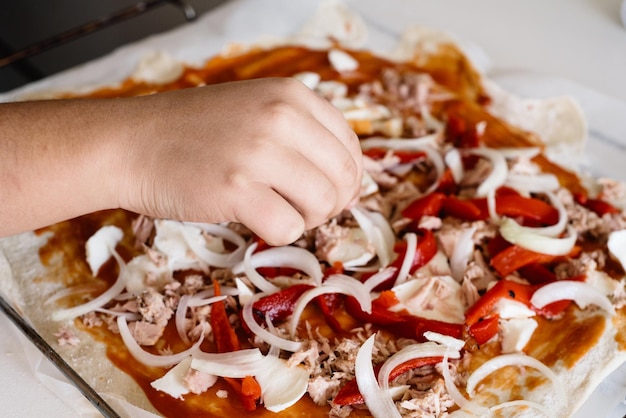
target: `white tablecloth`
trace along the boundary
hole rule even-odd
[[[521,95],[536,97],[568,94],[578,98],[589,120],[592,157],[589,163],[592,169],[598,169],[597,161],[604,161],[598,173],[626,179],[626,172],[621,165],[626,154],[626,123],[622,120],[626,114],[626,31],[620,22],[620,1],[560,0],[527,0],[520,2],[493,0],[476,0],[469,2],[446,0],[348,0],[348,4],[364,18],[370,29],[370,46],[380,49],[392,45],[405,27],[416,24],[442,29],[469,47],[477,61],[501,85]],[[165,50],[182,59],[195,62],[217,51],[227,41],[255,41],[262,35],[280,36],[294,32],[315,9],[315,1],[272,0],[241,0],[231,2],[174,32],[149,38],[71,72],[47,79],[14,93],[0,96],[0,100],[8,100],[25,91],[51,87],[67,88],[123,79],[132,71],[139,57],[147,50]],[[20,334],[5,318],[0,316],[0,391],[1,417],[77,417],[74,403],[67,405],[64,400],[71,398],[51,391],[37,378],[24,353]],[[584,412],[579,416],[623,417],[626,413],[624,405],[616,405],[626,395],[626,367],[597,395],[603,408]],[[43,359],[42,367],[53,370]]]

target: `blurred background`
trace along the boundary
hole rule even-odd
[[[58,35],[110,16],[120,15],[119,19],[95,31],[83,35],[73,40],[31,56],[0,67],[0,92],[4,92],[101,56],[127,43],[186,24],[187,20],[184,5],[191,6],[186,9],[189,15],[192,10],[199,16],[227,1],[225,0],[185,0],[184,4],[175,0],[53,0],[22,0],[18,1],[2,1],[0,7],[0,64],[2,60],[37,43],[44,42]]]

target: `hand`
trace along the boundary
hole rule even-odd
[[[124,100],[126,118],[122,125],[132,127],[132,134],[119,152],[127,154],[120,161],[119,205],[124,208],[157,217],[203,222],[237,221],[242,223],[269,243],[275,245],[287,244],[297,239],[305,229],[313,228],[337,214],[358,197],[362,173],[361,153],[358,139],[339,111],[295,79],[263,79],[223,84]]]

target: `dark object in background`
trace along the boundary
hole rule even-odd
[[[10,56],[17,58],[14,54],[19,51],[23,51],[33,45],[52,46],[41,52],[0,67],[0,92],[7,91],[17,87],[107,54],[118,47],[156,33],[163,32],[185,23],[191,18],[194,11],[198,16],[224,2],[224,0],[185,0],[184,4],[176,0],[109,0],[105,2],[98,0],[59,0],[52,2],[41,0],[23,0],[19,2],[4,2],[0,7],[0,62]],[[63,43],[57,42],[67,37],[68,41]],[[108,24],[104,24],[104,18],[109,18]],[[83,27],[89,23],[93,24],[89,27]]]

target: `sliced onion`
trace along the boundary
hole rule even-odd
[[[616,258],[619,262],[624,270],[626,270],[626,229],[622,230],[610,232],[608,240],[607,246],[612,256]]]
[[[201,344],[204,338],[204,333],[202,333],[201,337],[195,342],[193,346],[179,353],[171,355],[157,355],[149,353],[142,349],[133,337],[130,331],[125,316],[117,316],[117,323],[121,337],[130,354],[137,360],[143,364],[150,367],[168,367],[178,363],[198,351]]]
[[[231,267],[241,260],[246,247],[246,243],[243,237],[235,232],[231,229],[225,226],[217,224],[191,223],[184,223],[200,229],[211,235],[225,239],[236,245],[234,251],[225,254],[212,251],[202,245],[198,245],[198,241],[194,239],[190,239],[187,229],[182,230],[186,243],[199,258],[210,266],[221,267]]]
[[[101,289],[106,286],[102,284],[88,283],[90,284],[84,284],[62,289],[56,292],[46,299],[45,303],[43,304],[48,305],[58,301],[59,300],[69,296],[81,294],[87,294]]]
[[[567,227],[568,236],[561,238],[550,237],[534,231],[534,228],[523,227],[513,220],[509,218],[503,218],[500,228],[501,235],[508,241],[528,250],[544,254],[557,256],[566,255],[573,249],[577,239],[577,233],[571,225]]]
[[[540,309],[547,305],[556,301],[565,300],[572,300],[582,309],[591,304],[596,305],[613,315],[615,314],[615,308],[607,296],[588,283],[570,280],[561,280],[544,285],[534,292],[531,298],[531,304]]]
[[[190,340],[187,336],[187,331],[185,328],[185,322],[188,307],[194,307],[205,306],[217,302],[225,300],[228,295],[223,295],[206,298],[198,298],[194,296],[184,295],[180,298],[175,314],[175,324],[179,336],[185,343],[189,344]]]
[[[494,222],[498,222],[500,220],[500,216],[497,212],[497,203],[495,193],[496,195],[496,189],[489,191],[486,197],[487,203],[487,207],[490,220]]]
[[[280,290],[280,288],[269,281],[256,271],[255,267],[253,266],[251,258],[259,243],[255,242],[249,246],[245,252],[243,263],[243,270],[251,283],[264,293],[274,293]],[[241,274],[239,265],[233,268],[233,274]]]
[[[266,357],[264,357],[258,348],[254,348],[224,353],[214,353],[198,352],[194,353],[191,365],[192,369],[217,376],[235,378],[242,378],[248,376],[254,376],[266,367]]]
[[[451,275],[459,284],[462,280],[470,258],[474,250],[474,245],[473,236],[476,230],[476,226],[474,225],[471,227],[463,230],[455,244],[450,260]]]
[[[468,149],[467,152],[471,154],[480,156],[490,160],[492,167],[491,171],[487,177],[479,186],[476,192],[477,196],[482,197],[486,196],[490,191],[496,189],[504,184],[506,180],[508,172],[507,164],[503,154],[497,150],[488,148],[481,147],[479,148]]]
[[[190,342],[186,332],[185,323],[188,305],[189,304],[190,296],[188,295],[184,295],[180,297],[175,314],[175,323],[177,332],[179,336],[184,343],[189,344]]]
[[[372,334],[362,345],[358,352],[355,363],[355,376],[358,388],[364,399],[369,411],[374,418],[388,418],[401,416],[394,403],[388,390],[384,392],[379,386],[373,369],[372,358],[372,353],[376,334]]]
[[[265,358],[264,366],[255,375],[261,389],[263,404],[268,411],[277,413],[295,404],[306,392],[308,387],[309,375],[308,371],[303,367],[299,365],[289,366],[286,361],[276,356],[269,356]]]
[[[261,276],[255,269],[259,267],[288,267],[297,269],[305,273],[312,281],[314,285],[319,286],[321,283],[323,275],[318,259],[312,253],[305,249],[293,246],[274,247],[257,253],[253,253],[257,246],[257,243],[253,243],[246,251],[243,262],[233,267],[233,272],[237,274],[245,272],[252,283],[259,288],[262,292],[273,293],[280,289]]]
[[[352,207],[351,213],[365,234],[368,240],[375,248],[381,266],[385,267],[389,264],[394,253],[393,248],[395,241],[395,235],[386,219],[380,213],[368,211],[359,207]]]
[[[460,392],[450,374],[448,358],[448,352],[443,356],[442,365],[442,373],[446,389],[450,397],[455,404],[459,406],[462,410],[471,412],[472,413],[479,417],[489,416],[490,412],[489,409],[484,407],[469,400]]]
[[[368,288],[358,280],[350,276],[340,274],[336,274],[330,276],[321,286],[306,291],[301,295],[296,304],[290,319],[290,335],[294,338],[300,317],[305,308],[311,300],[323,294],[338,293],[355,297],[359,303],[362,310],[371,314],[371,296]]]
[[[550,380],[554,387],[555,392],[559,397],[564,405],[566,401],[566,397],[564,392],[556,375],[551,369],[541,362],[533,357],[520,353],[514,353],[510,354],[505,354],[494,357],[488,360],[475,370],[468,378],[466,386],[466,390],[470,397],[474,396],[476,386],[485,378],[491,374],[502,368],[509,366],[531,367],[537,370]]]
[[[394,275],[397,270],[395,267],[388,267],[379,271],[365,280],[363,283],[364,287],[370,292],[375,288],[389,279]]]
[[[565,207],[558,197],[552,192],[548,191],[545,192],[549,199],[552,205],[558,210],[559,218],[558,222],[556,224],[544,227],[532,228],[528,229],[540,234],[551,237],[556,237],[563,233],[567,225],[568,219],[568,215],[567,211]]]
[[[267,330],[258,324],[255,319],[253,313],[253,303],[267,295],[264,293],[258,293],[251,297],[243,307],[242,312],[242,316],[246,324],[252,333],[253,333],[261,339],[271,345],[287,351],[294,352],[298,351],[302,346],[302,342],[288,340],[280,337]]]
[[[453,357],[453,353],[461,351],[465,345],[465,341],[457,338],[446,335],[431,331],[427,331],[423,333],[424,338],[432,342],[434,342],[446,347],[450,350],[449,358],[457,358]]]
[[[537,193],[557,190],[560,186],[559,180],[554,174],[548,173],[529,175],[509,173],[505,182],[505,185],[515,189],[516,190],[523,193]]]
[[[419,358],[436,357],[443,357],[447,353],[452,358],[459,358],[460,354],[458,351],[454,352],[448,349],[448,347],[432,342],[426,342],[424,343],[408,345],[401,350],[397,352],[387,359],[381,368],[378,375],[378,383],[382,390],[389,390],[389,377],[391,373],[395,368],[408,361]]]
[[[403,261],[402,263],[395,282],[394,287],[406,281],[408,277],[415,258],[417,245],[417,234],[410,232],[405,234],[404,238],[405,238],[407,245]]]
[[[80,305],[71,308],[63,309],[53,312],[52,317],[53,321],[61,321],[75,318],[93,311],[98,308],[101,308],[117,296],[124,290],[126,282],[125,277],[126,264],[119,254],[112,248],[111,252],[118,264],[119,268],[119,272],[118,277],[113,285],[109,289],[90,301]]]
[[[444,155],[444,160],[446,164],[450,170],[455,183],[459,183],[463,179],[464,175],[464,169],[462,161],[460,151],[456,148],[452,148]]]

